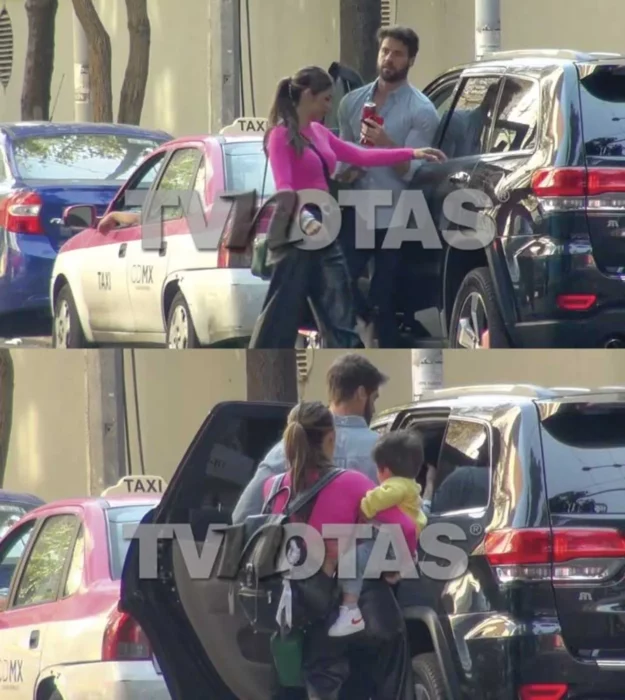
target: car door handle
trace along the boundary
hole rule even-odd
[[[125,257],[127,246],[127,244],[126,243],[122,243],[120,246],[118,253],[118,257],[122,258]]]
[[[33,630],[30,635],[29,642],[29,648],[31,649],[35,649],[38,647],[40,634],[39,630]]]
[[[456,184],[468,184],[470,177],[469,173],[465,172],[460,172],[452,174],[449,178],[449,182]]]
[[[159,249],[159,255],[161,256],[165,256],[167,251],[167,241],[163,241],[160,248]]]

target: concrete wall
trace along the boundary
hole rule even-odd
[[[495,350],[471,352],[456,350],[445,350],[443,354],[443,382],[445,386],[464,386],[472,384],[499,383],[513,383],[568,387],[625,386],[625,351],[585,350]]]
[[[48,350],[18,350],[12,352],[15,370],[14,414],[5,488],[36,493],[46,500],[87,495],[89,467],[87,400],[85,377],[86,361],[84,352],[59,353]],[[174,352],[151,350],[135,350],[137,404],[134,392],[132,352],[124,352],[130,455],[130,464],[134,473],[139,473],[141,443],[146,473],[160,475],[169,480],[189,444],[206,416],[217,402],[231,400],[245,400],[247,377],[244,351],[225,350]],[[410,351],[366,352],[391,379],[379,401],[379,408],[401,404],[411,399],[410,371]],[[311,352],[308,376],[302,386],[302,398],[325,400],[325,375],[330,364],[339,352]],[[139,408],[139,432],[137,428],[136,404]]]
[[[161,128],[178,135],[206,132],[208,120],[207,60],[208,22],[206,0],[185,0],[184,4],[163,0],[148,0],[152,33],[151,65],[143,119],[143,126]],[[245,97],[246,113],[251,114],[251,86],[253,82],[257,116],[265,115],[278,79],[310,64],[327,66],[339,56],[339,23],[338,0],[250,0],[250,17],[252,60],[252,81],[248,69],[247,27],[244,1],[242,24]],[[625,40],[622,29],[625,18],[625,3],[621,0],[548,0],[502,1],[502,45],[504,49],[546,47],[625,52]],[[415,0],[398,3],[397,21],[415,27],[421,38],[422,50],[411,78],[416,85],[421,87],[446,68],[472,59],[474,50],[474,4],[472,0]],[[54,97],[58,94],[55,120],[73,120],[72,8],[70,0],[62,0],[58,11],[56,56],[52,88]],[[13,21],[15,40],[14,70],[9,87],[0,97],[0,120],[18,120],[27,32],[23,0],[4,0]],[[128,43],[124,0],[93,0],[110,35],[113,48],[113,93],[117,105],[127,59]]]

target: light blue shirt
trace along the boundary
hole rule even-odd
[[[377,468],[372,457],[372,450],[379,437],[378,433],[369,428],[364,418],[357,416],[335,416],[336,438],[335,454],[333,462],[336,467],[355,470],[363,473],[377,483]],[[243,523],[248,516],[260,514],[264,503],[263,487],[266,481],[271,477],[285,472],[287,468],[283,442],[281,441],[273,447],[260,464],[254,476],[242,493],[232,515],[233,524]]]
[[[384,118],[383,128],[390,139],[399,147],[418,148],[431,147],[439,124],[439,116],[432,102],[420,91],[407,82],[390,93],[386,101],[379,111],[380,116]],[[393,192],[393,206],[380,206],[376,208],[375,228],[388,228],[400,194],[406,189],[416,171],[424,161],[413,160],[408,171],[402,178],[392,167],[378,167],[368,169],[364,177],[352,186],[357,190],[384,190]],[[338,113],[340,136],[343,140],[359,144],[361,131],[362,111],[365,103],[373,101],[377,80],[347,94],[340,103]]]

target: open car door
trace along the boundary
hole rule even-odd
[[[140,571],[139,539],[132,539],[122,576],[121,607],[139,623],[149,639],[173,700],[187,700],[200,697],[224,700],[266,700],[270,695],[271,667],[268,659],[254,658],[255,649],[250,649],[249,628],[245,619],[231,615],[229,601],[230,582],[212,577],[193,577],[185,562],[178,539],[159,540],[156,578],[141,578]],[[291,405],[254,402],[226,402],[217,405],[210,413],[185,454],[159,504],[143,521],[164,526],[170,524],[190,524],[194,540],[200,555],[210,524],[231,523],[231,514],[243,489],[252,477],[260,461],[281,437]]]

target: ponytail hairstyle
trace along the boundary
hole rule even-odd
[[[302,402],[293,408],[289,415],[286,429],[283,436],[286,460],[288,466],[291,472],[292,489],[294,494],[300,493],[310,486],[312,475],[330,469],[333,465],[324,454],[322,448],[323,439],[329,433],[335,430],[333,416],[327,407],[320,402]]]
[[[301,155],[306,145],[306,139],[301,135],[297,107],[304,91],[309,89],[313,95],[317,95],[333,88],[334,83],[332,78],[326,70],[316,66],[304,67],[293,76],[282,78],[278,83],[276,93],[268,115],[268,125],[264,141],[265,153],[267,149],[267,140],[272,129],[281,123],[288,129],[288,141],[294,148],[297,154]]]

